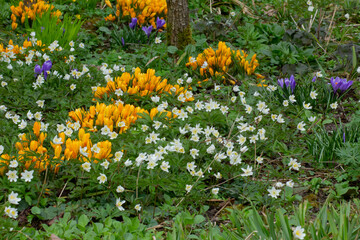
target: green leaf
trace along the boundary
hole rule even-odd
[[[107,34],[111,35],[111,32],[109,28],[102,26],[98,29],[101,31]]]
[[[32,214],[33,214],[37,215],[41,213],[41,209],[39,207],[35,206],[31,208],[31,210]]]
[[[168,46],[168,52],[171,54],[175,54],[178,49],[176,46]]]
[[[30,196],[29,195],[25,195],[25,200],[30,206],[32,204],[32,200]]]
[[[78,225],[82,227],[85,227],[89,222],[90,221],[88,217],[84,214],[80,216],[78,221]]]
[[[194,224],[198,224],[204,221],[205,221],[205,217],[201,215],[196,215],[194,219]]]

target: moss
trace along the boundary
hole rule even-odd
[[[189,24],[188,27],[183,30],[185,31],[180,32],[177,37],[177,46],[179,49],[183,49],[184,48],[189,44],[193,43],[191,27]],[[172,26],[169,24],[167,24],[167,29],[166,36],[168,44],[171,42],[171,38]]]
[[[193,43],[191,27],[190,28],[190,23],[180,34],[179,32],[178,41],[178,48],[181,49],[185,48],[187,45]]]

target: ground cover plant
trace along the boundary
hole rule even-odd
[[[359,169],[360,75],[359,17],[360,5],[357,1],[203,1],[189,1],[192,43],[184,47],[169,45],[166,1],[29,0],[0,1],[0,186],[0,233],[6,239],[358,239],[360,235]]]

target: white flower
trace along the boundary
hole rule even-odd
[[[116,192],[121,193],[125,191],[124,186],[123,188],[120,184],[119,186],[117,186]]]
[[[62,138],[60,137],[54,136],[53,141],[54,144],[63,144]]]
[[[301,164],[297,162],[297,159],[290,158],[290,162],[289,162],[288,166],[290,166],[289,170],[293,169],[297,171],[299,171],[299,169],[301,166]]]
[[[332,109],[336,109],[338,106],[337,102],[333,102],[335,103],[330,104],[330,106]]]
[[[230,12],[230,16],[233,17],[235,16],[235,12],[231,11],[233,12]]]
[[[10,161],[9,167],[11,168],[15,168],[19,165],[18,164],[17,160],[14,160]]]
[[[275,187],[280,188],[284,186],[285,185],[281,182],[277,182],[275,185]]]
[[[220,85],[216,85],[215,83],[214,90],[216,91],[220,90],[221,86],[220,88]]]
[[[167,162],[163,161],[160,167],[163,171],[168,172],[170,172],[168,170],[170,167],[169,162]]]
[[[141,210],[141,206],[142,205],[139,204],[135,205],[134,209],[137,211],[140,211]]]
[[[8,217],[16,219],[18,215],[18,213],[16,208],[6,207],[5,208],[5,213]]]
[[[243,176],[249,176],[253,175],[252,169],[253,168],[248,165],[246,169],[242,168],[242,169],[244,173],[240,175]]]
[[[18,205],[21,200],[21,198],[18,198],[18,193],[14,193],[13,191],[9,194],[8,199],[8,200],[11,204],[15,204]]]
[[[44,104],[45,100],[40,100],[36,101],[36,104],[41,108],[45,107],[44,106]]]
[[[132,165],[132,161],[128,159],[124,162],[125,167],[126,166],[127,167]]]
[[[100,176],[96,179],[99,180],[100,185],[101,184],[107,181],[107,179],[106,175],[105,175],[101,173],[100,172]]]
[[[85,47],[84,43],[80,43],[79,46],[80,48],[84,48]]]
[[[307,119],[311,122],[314,122],[316,120],[316,116],[312,116]]]
[[[156,37],[155,39],[155,43],[158,44],[160,44],[162,41],[160,37]]]
[[[125,202],[125,200],[121,201],[119,197],[116,201],[116,206],[120,211],[124,211],[125,210],[122,206]]]
[[[218,179],[221,179],[222,177],[221,173],[219,172],[213,175]]]
[[[73,91],[76,89],[76,84],[71,84],[70,86],[70,90]]]
[[[357,69],[357,73],[359,73],[360,75],[360,65]]]
[[[285,107],[289,105],[289,101],[288,100],[284,100],[283,102],[283,106],[285,106]]]
[[[305,127],[304,129],[305,125],[305,124],[302,120],[301,122],[297,124],[297,129],[301,131],[305,131]]]
[[[154,103],[158,103],[160,101],[160,97],[158,96],[152,96],[151,99]]]
[[[305,239],[303,238],[307,235],[303,232],[305,231],[304,228],[300,227],[302,226],[298,226],[293,230],[293,234],[296,239],[302,239],[300,240]]]
[[[218,194],[219,190],[219,188],[213,188],[212,191],[213,194],[216,195]]]
[[[42,113],[40,112],[36,112],[34,115],[35,119],[39,121],[40,121],[42,117]]]
[[[109,162],[106,160],[100,164],[102,166],[106,169],[108,169],[109,165]]]
[[[81,167],[82,167],[84,171],[89,172],[90,172],[91,166],[90,162],[86,162],[82,164]]]
[[[303,102],[303,107],[306,109],[312,109],[312,105],[311,107],[310,103],[307,103]]]
[[[0,155],[3,153],[4,149],[4,148],[1,144],[0,146]]]
[[[25,181],[26,182],[31,182],[31,181],[33,178],[33,174],[34,170],[29,171],[25,170],[23,171],[25,172],[21,173],[21,179]]]
[[[343,16],[348,20],[349,20],[350,16],[349,13],[347,13]]]
[[[190,192],[192,188],[192,185],[186,185],[186,188],[185,188],[187,192]]]
[[[259,156],[256,158],[256,161],[261,164],[262,162],[263,164],[263,158]]]
[[[202,64],[201,68],[207,68],[208,66],[208,65],[207,61],[204,61],[203,66]]]
[[[295,96],[294,95],[290,95],[289,97],[289,101],[292,103],[296,102]]]
[[[318,72],[316,72],[315,75],[317,77],[323,77],[322,72],[320,71]]]
[[[286,182],[286,186],[290,187],[291,188],[295,187],[294,186],[294,182],[291,180],[290,180]]]
[[[7,175],[10,182],[17,182],[18,177],[17,172],[16,170],[10,170],[5,174]]]
[[[270,193],[268,195],[272,197],[273,198],[277,198],[280,194],[281,190],[277,190],[275,187],[271,187],[273,188],[266,190]]]
[[[316,99],[316,96],[319,95],[315,92],[317,91],[312,91],[310,92],[310,96],[312,99]]]
[[[308,11],[312,12],[314,9],[314,7],[312,5],[308,7]]]

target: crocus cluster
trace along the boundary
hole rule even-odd
[[[339,77],[336,77],[335,79],[332,77],[331,76],[330,82],[332,86],[335,95],[338,89],[339,90],[343,93],[345,91],[350,88],[353,83],[353,81],[347,81],[347,79],[343,79]]]
[[[163,28],[166,22],[165,20],[158,17],[157,16],[156,24],[156,28],[158,31],[162,28]],[[152,31],[154,27],[152,26],[154,25],[151,25],[147,27],[143,26],[142,29],[144,31],[148,38],[149,38]],[[130,24],[129,22],[129,27],[133,30],[135,29],[138,23],[138,20],[135,16],[133,19],[132,17]]]
[[[284,88],[284,85],[286,88],[290,87],[292,93],[293,93],[296,85],[296,83],[295,79],[293,75],[292,74],[289,80],[288,78],[282,79],[278,79],[278,85],[282,88]]]
[[[25,48],[30,47],[32,46],[32,42],[28,40],[25,40],[22,47],[14,44],[13,40],[9,40],[7,47],[4,46],[2,42],[0,45],[0,53],[4,52],[7,53],[11,52],[15,54],[19,54],[20,53],[22,49],[27,49]],[[37,40],[37,46],[43,46],[43,45],[40,39],[38,42]]]
[[[44,73],[44,78],[47,79],[47,77],[51,68],[52,68],[52,64],[51,60],[47,60],[49,61],[44,62],[42,66],[41,66],[37,64],[34,69],[35,74],[35,78],[37,75],[41,75],[39,74]]]
[[[20,17],[21,21],[21,23],[24,23],[26,18],[33,20],[34,20],[37,15],[40,16],[45,12],[49,10],[50,8],[51,12],[54,8],[54,6],[47,3],[43,0],[30,0],[32,1],[27,1],[27,4],[24,4],[23,1],[20,1],[18,6],[11,6],[10,8],[12,12],[11,18],[12,22],[12,29],[16,29],[18,25],[17,22],[17,17]],[[58,17],[62,15],[62,13],[58,10],[52,12],[52,15]]]
[[[106,20],[113,21],[115,20],[115,17],[121,18],[126,17],[135,18],[137,19],[137,23],[140,27],[145,24],[150,24],[154,28],[159,29],[165,25],[165,21],[163,20],[160,22],[164,24],[161,27],[156,17],[160,20],[159,16],[165,17],[167,13],[167,5],[166,0],[151,0],[153,1],[145,0],[126,0],[128,1],[120,0],[116,0],[116,11],[115,16],[110,16],[112,17],[107,17]],[[111,8],[113,8],[110,1],[105,1],[107,5]]]
[[[189,58],[189,62],[185,65],[190,67],[194,70],[199,69],[201,75],[207,77],[216,76],[220,76],[224,78],[228,72],[232,74],[238,74],[237,69],[242,69],[244,74],[250,75],[254,75],[258,78],[264,78],[262,75],[255,73],[255,69],[259,66],[258,60],[256,58],[256,54],[252,56],[251,60],[247,60],[248,54],[243,51],[237,50],[231,50],[225,43],[220,41],[218,44],[218,49],[215,51],[210,47],[206,49],[198,55],[196,59],[192,57]]]

